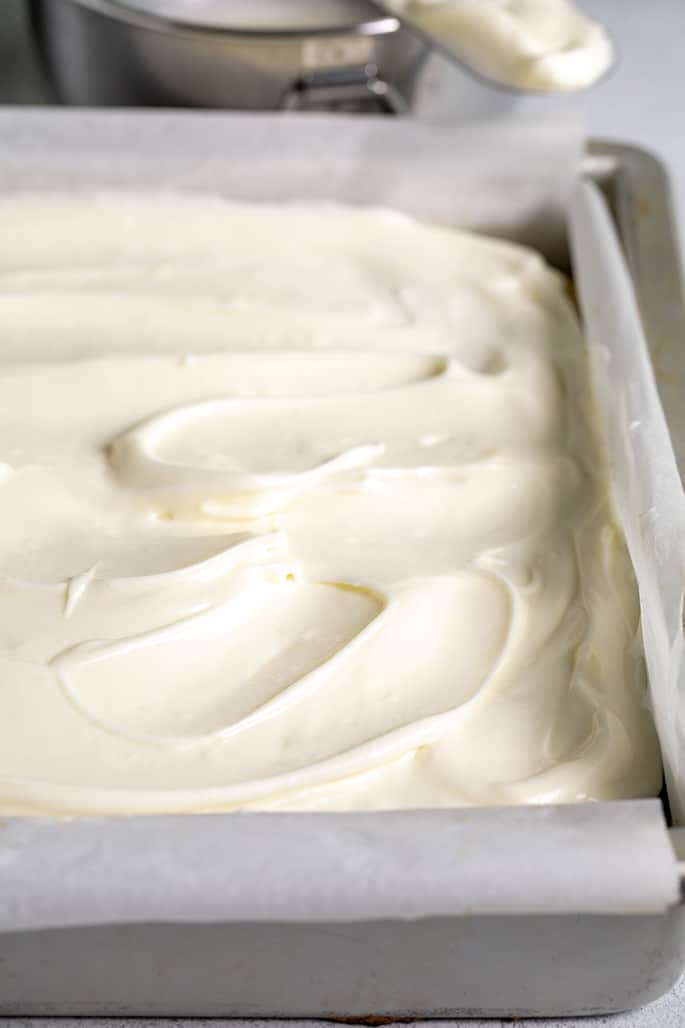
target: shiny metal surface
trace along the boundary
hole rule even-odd
[[[156,17],[179,24],[247,31],[263,31],[267,30],[286,31],[349,29],[365,25],[368,31],[381,31],[383,21],[398,22],[394,14],[379,10],[377,5],[368,0],[251,0],[247,3],[243,0],[113,0],[117,7],[123,7],[134,13]],[[103,6],[102,0],[85,0],[86,6]],[[105,0],[104,5],[112,7],[111,0]]]
[[[67,104],[105,106],[194,106],[224,108],[265,109],[297,106],[292,99],[323,85],[328,89],[327,104],[335,107],[336,96],[330,93],[332,72],[343,104],[349,104],[350,88],[360,88],[360,105],[378,100],[378,88],[396,94],[399,107],[410,97],[416,74],[428,47],[389,17],[370,17],[337,26],[330,16],[305,28],[244,28],[244,17],[238,27],[161,17],[161,6],[121,3],[116,0],[30,0],[32,21],[43,58],[60,97]],[[359,18],[367,5],[352,4],[351,9]]]

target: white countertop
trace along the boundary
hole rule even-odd
[[[480,1020],[411,1022],[418,1028],[601,1028],[682,1028],[685,1021],[685,977],[668,996],[639,1010],[621,1015],[593,1018],[576,1018],[557,1020]],[[227,1021],[212,1019],[116,1019],[95,1018],[85,1021],[77,1019],[14,1019],[0,1019],[1,1028],[89,1028],[332,1028],[333,1022],[323,1021],[268,1020],[264,1021],[238,1019]],[[403,1028],[403,1023],[398,1023],[395,1028]]]
[[[681,115],[685,84],[685,57],[682,44],[685,39],[685,1],[679,0],[584,0],[583,6],[605,22],[612,31],[621,59],[613,75],[599,86],[571,102],[576,106],[580,103],[587,112],[590,136],[634,142],[656,152],[665,162],[671,174],[680,226],[681,247],[685,252],[685,135]],[[26,45],[26,29],[22,14],[22,0],[3,0],[0,28],[0,103],[50,103],[50,94]],[[685,976],[667,996],[641,1010],[613,1017],[530,1021],[531,1028],[600,1028],[681,1028],[685,1022]],[[460,112],[450,89],[451,70],[438,58],[427,66],[418,112],[431,117],[450,117]],[[505,113],[510,104],[505,96],[478,94],[479,87],[473,87],[476,91],[469,99],[482,106],[483,113]],[[570,102],[564,99],[527,99],[518,105],[523,112],[554,111]],[[125,1020],[88,1019],[88,1028],[137,1028],[157,1022],[134,1019]],[[425,1022],[433,1028],[492,1028],[512,1021],[472,1021]],[[44,1028],[54,1023],[49,1019],[0,1019],[8,1028],[29,1025]],[[168,1026],[185,1024],[190,1028],[214,1028],[222,1022],[197,1020],[188,1021],[166,1020]],[[295,1028],[297,1021],[270,1021],[269,1028]],[[55,1028],[69,1028],[79,1023],[68,1019],[54,1020]],[[255,1027],[260,1022],[230,1021],[231,1028]],[[305,1022],[309,1028],[326,1022]]]

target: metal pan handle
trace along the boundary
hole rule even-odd
[[[408,105],[398,90],[380,76],[376,64],[369,64],[360,69],[351,68],[311,72],[300,76],[284,94],[280,104],[281,109],[291,111],[324,110],[356,113],[366,110],[370,113],[403,114],[407,112]]]

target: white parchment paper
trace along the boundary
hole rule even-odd
[[[117,818],[58,822],[36,819],[13,819],[0,828],[0,931],[65,925],[152,922],[355,921],[492,914],[610,913],[641,914],[663,911],[677,899],[678,881],[674,859],[656,800],[623,803],[362,814],[244,814]]]
[[[354,920],[462,915],[602,912],[628,914],[663,911],[678,900],[678,874],[658,800],[580,806],[334,815],[226,815],[60,821],[25,818],[0,821],[0,932],[63,925],[153,921]],[[567,210],[583,144],[579,122],[428,125],[403,120],[338,116],[36,110],[0,110],[0,188],[156,187],[213,191],[249,200],[327,199],[394,206],[430,220],[467,227],[529,243],[563,268],[568,263]],[[574,237],[583,305],[596,369],[609,360],[612,389],[598,388],[617,477],[617,496],[642,587],[646,645],[670,785],[683,813],[678,724],[672,723],[680,688],[679,583],[683,541],[667,520],[680,510],[670,451],[621,259],[594,200],[583,194],[574,205]],[[613,299],[602,307],[594,276]]]
[[[643,639],[650,680],[651,701],[661,744],[669,796],[674,818],[679,823],[685,822],[685,666],[683,648],[683,592],[685,585],[685,497],[649,358],[649,354],[631,281],[607,206],[595,184],[582,181],[574,192],[570,221],[575,271],[599,408],[602,416],[614,482],[615,499],[639,585]],[[674,345],[685,345],[685,338],[674,341]]]
[[[530,243],[556,263],[568,262],[564,209],[583,144],[581,119],[570,113],[553,121],[489,122],[437,126],[408,119],[336,115],[142,111],[138,112],[0,108],[0,188],[79,188],[87,185],[211,190],[243,200],[328,200],[395,207],[431,221],[465,227]]]

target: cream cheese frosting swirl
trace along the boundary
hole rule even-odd
[[[562,279],[527,249],[423,223],[389,210],[307,205],[242,205],[202,195],[122,193],[18,194],[0,200],[0,812],[92,814],[253,809],[349,810],[604,799],[655,794],[660,786],[660,760],[646,700],[635,584],[613,513],[608,472],[593,408],[582,336]]]

